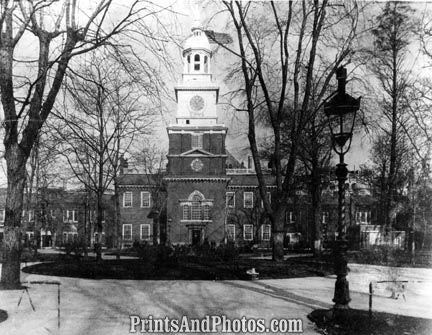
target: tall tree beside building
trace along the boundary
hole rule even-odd
[[[383,94],[380,100],[380,108],[382,112],[382,117],[379,123],[378,137],[375,144],[386,146],[378,150],[386,151],[381,169],[381,183],[382,205],[380,221],[384,223],[387,233],[391,228],[391,217],[392,209],[396,204],[396,189],[401,170],[402,151],[406,144],[404,139],[407,134],[403,128],[406,123],[406,116],[409,104],[407,97],[407,88],[410,83],[410,74],[407,64],[407,58],[409,54],[410,39],[413,35],[415,25],[412,18],[413,10],[408,4],[401,2],[387,2],[381,12],[376,18],[376,26],[372,31],[374,39],[371,62],[369,64],[378,81]]]
[[[135,0],[127,8],[121,4],[117,7],[112,0],[101,0],[97,2],[87,2],[83,4],[77,1],[66,0],[61,2],[55,0],[43,1],[32,1],[0,1],[0,91],[3,114],[5,155],[8,184],[7,189],[5,224],[3,246],[5,258],[2,268],[1,281],[3,285],[12,286],[18,285],[20,280],[20,252],[21,220],[26,173],[26,164],[39,133],[49,116],[60,91],[65,75],[72,65],[71,60],[78,55],[82,55],[101,46],[119,48],[127,43],[127,35],[145,30],[147,35],[139,37],[141,44],[146,46],[146,41],[154,38],[157,34],[149,34],[150,27],[144,26],[150,19],[156,30],[159,21],[155,17],[161,8],[155,9],[148,1]],[[124,43],[116,43],[115,38],[122,35]],[[138,21],[139,28],[131,29]],[[116,15],[111,15],[114,10]]]
[[[247,110],[248,130],[248,138],[259,183],[259,191],[272,225],[273,259],[279,261],[283,259],[284,221],[287,203],[293,185],[302,135],[310,116],[320,110],[323,100],[329,92],[329,83],[337,67],[348,64],[353,53],[354,43],[357,37],[357,24],[360,9],[355,2],[334,6],[327,1],[269,2],[264,3],[246,2],[222,2],[229,15],[230,25],[234,28],[236,39],[236,48],[223,47],[238,57],[239,62],[230,74],[230,78],[241,82],[241,88],[233,91],[233,104],[240,105],[238,109]],[[259,149],[257,120],[262,113],[267,121],[273,142],[272,167],[276,177],[277,193],[271,205],[265,198],[266,187]],[[288,148],[283,149],[284,135]],[[332,56],[325,60],[325,51]]]
[[[76,178],[94,195],[96,206],[96,230],[98,239],[95,243],[101,244],[103,213],[103,194],[114,186],[115,196],[119,198],[119,192],[116,181],[120,167],[120,160],[129,150],[133,142],[141,136],[149,134],[153,113],[152,108],[144,105],[146,96],[151,98],[158,93],[158,73],[145,77],[138,66],[134,66],[132,62],[125,62],[119,63],[110,56],[100,52],[93,52],[89,60],[76,71],[68,76],[64,83],[67,93],[63,104],[53,114],[61,122],[54,125],[55,135],[61,148],[61,152]],[[97,260],[101,259],[100,249],[96,247],[97,253]],[[118,221],[115,230],[119,234]],[[145,91],[140,85],[145,82]],[[150,67],[147,71],[153,71]]]

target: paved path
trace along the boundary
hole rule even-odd
[[[28,274],[23,273],[22,280],[59,280],[61,284],[61,334],[74,335],[86,334],[109,335],[128,334],[129,326],[129,315],[180,318],[184,315],[194,318],[201,318],[208,314],[213,315],[226,315],[231,318],[246,316],[250,318],[263,318],[269,321],[274,318],[299,318],[303,320],[303,327],[306,334],[315,334],[314,325],[305,317],[315,308],[330,308],[335,278],[331,277],[314,277],[276,280],[242,281],[146,281],[120,280],[88,280],[65,277],[61,278]],[[22,292],[18,291],[0,291],[0,308],[8,311],[9,319],[0,324],[0,334],[57,334],[57,295],[55,286],[36,285],[29,288],[30,296],[37,311],[32,311],[28,297],[24,294],[20,307],[17,303]],[[387,289],[376,290],[377,295],[374,299],[374,308],[378,310],[407,315],[432,318],[432,292],[431,288],[432,270],[424,269],[397,269],[399,278],[413,281],[407,286],[406,301],[390,299]],[[349,276],[352,300],[351,308],[368,309],[368,285],[370,280],[384,279],[396,275],[389,268],[350,264],[351,271]]]

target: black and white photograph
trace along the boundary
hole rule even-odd
[[[432,335],[432,1],[311,0],[0,0],[0,335],[251,334],[382,335]]]

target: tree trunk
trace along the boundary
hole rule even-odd
[[[277,262],[283,261],[284,257],[284,236],[285,232],[284,228],[285,222],[285,217],[286,205],[282,201],[275,211],[273,220],[272,225],[273,230],[272,233],[272,259]]]
[[[103,218],[102,198],[103,194],[100,190],[98,190],[97,195],[97,239],[95,242],[95,247],[94,247],[96,255],[96,261],[100,262],[101,260],[102,262],[102,234],[103,228],[102,224]]]
[[[16,287],[20,285],[20,266],[21,244],[21,230],[20,228],[23,204],[23,199],[25,183],[25,165],[26,159],[24,154],[17,144],[7,147],[5,155],[7,166],[7,177],[8,181],[6,203],[3,247],[5,258],[2,267],[1,282],[3,286],[10,287]]]
[[[322,250],[321,240],[322,240],[321,217],[321,199],[320,190],[315,186],[313,186],[312,195],[312,209],[313,227],[312,232],[313,246],[313,250],[315,255],[319,255]]]

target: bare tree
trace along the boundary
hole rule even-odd
[[[372,52],[373,57],[369,64],[378,79],[383,95],[380,102],[383,117],[379,125],[379,134],[375,144],[388,146],[388,149],[384,148],[378,149],[386,151],[381,164],[381,187],[382,201],[381,220],[384,224],[387,233],[391,228],[391,218],[392,208],[396,203],[396,188],[401,171],[401,150],[408,145],[404,139],[411,134],[404,129],[407,124],[407,112],[410,102],[407,98],[407,89],[410,84],[410,71],[406,63],[409,51],[410,39],[413,35],[414,25],[412,17],[413,10],[406,4],[398,2],[387,2],[376,20],[376,26],[372,31],[374,39],[374,48]]]
[[[138,68],[134,68],[134,75],[130,76],[132,69],[119,64],[109,56],[104,57],[103,53],[93,53],[89,61],[78,70],[69,75],[64,83],[67,93],[71,98],[71,104],[72,108],[68,107],[68,100],[65,100],[61,110],[53,113],[62,123],[55,125],[56,133],[61,152],[77,179],[89,190],[95,195],[96,211],[96,225],[98,240],[94,242],[97,253],[97,259],[101,260],[101,251],[100,247],[102,233],[103,211],[103,194],[114,185],[115,195],[118,198],[119,192],[116,181],[120,167],[120,159],[129,149],[134,140],[150,132],[149,128],[154,113],[150,107],[143,105],[145,94],[157,94],[148,86],[145,93],[136,77]],[[116,231],[118,235],[119,222],[116,222]],[[115,208],[118,214],[118,200]]]
[[[119,46],[114,37],[133,33],[132,26],[138,23],[145,25],[146,19],[155,21],[156,13],[162,10],[159,6],[137,0],[130,2],[127,7],[121,6],[116,7],[112,0],[101,0],[96,3],[86,2],[81,8],[76,0],[55,1],[24,0],[18,1],[0,0],[0,88],[5,130],[4,141],[8,180],[4,237],[5,261],[2,268],[2,284],[11,286],[18,285],[20,278],[20,254],[21,216],[26,172],[26,163],[41,129],[51,112],[72,59],[78,55],[82,55],[101,46]],[[147,39],[154,39],[156,35],[147,34]],[[110,15],[114,9],[116,16]]]
[[[247,110],[248,126],[248,139],[254,162],[259,184],[259,191],[272,225],[273,259],[278,261],[283,260],[284,219],[289,196],[293,185],[302,134],[311,115],[319,111],[329,88],[329,83],[337,67],[347,64],[352,55],[360,9],[355,2],[334,6],[325,1],[279,3],[271,1],[266,3],[242,2],[223,2],[235,31],[238,49],[223,47],[238,57],[240,64],[230,75],[233,79],[241,79],[241,88],[232,93],[234,101],[244,100],[239,109]],[[263,114],[268,123],[273,141],[272,165],[276,179],[277,193],[271,205],[265,196],[266,186],[257,137],[258,132],[257,121]],[[324,62],[317,54],[327,52],[333,56]],[[283,149],[283,141],[288,144],[288,148]],[[283,139],[286,133],[287,139]]]

